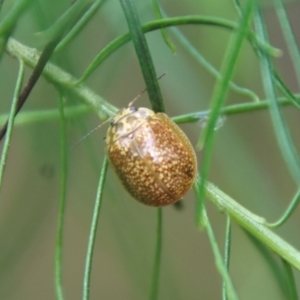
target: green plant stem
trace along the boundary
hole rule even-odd
[[[274,75],[274,80],[276,81],[276,85],[278,88],[287,99],[290,99],[297,108],[300,109],[300,99],[295,97],[293,93],[286,85],[281,78],[277,72],[274,72],[273,77]]]
[[[2,20],[0,24],[0,60],[1,58],[4,50],[8,39],[13,30],[17,23],[20,17],[25,10],[30,4],[34,0],[18,0],[20,1],[15,1],[15,3],[13,7],[6,14]],[[2,8],[2,0],[0,3],[0,8]]]
[[[254,4],[254,0],[248,0],[245,9],[244,15],[240,22],[240,25],[235,34],[232,36],[225,54],[222,65],[221,70],[222,77],[217,82],[213,94],[211,104],[211,112],[207,124],[202,132],[197,144],[197,147],[201,149],[204,145],[202,160],[200,169],[201,177],[200,190],[196,212],[197,224],[200,225],[202,221],[201,218],[202,201],[204,201],[203,195],[204,195],[205,182],[209,172],[210,165],[216,132],[215,128],[223,106],[227,97],[229,87],[229,83],[232,77],[238,60],[239,54],[242,48],[242,45],[248,31],[253,12]]]
[[[53,64],[48,62],[43,71],[43,75],[51,82],[55,83],[60,87],[75,95],[89,105],[99,116],[101,120],[104,120],[110,116],[114,115],[118,110],[117,108],[113,106],[95,93],[95,92],[83,84],[77,84],[78,80],[68,73]],[[14,57],[21,58],[25,63],[27,65],[33,68],[36,64],[40,56],[40,52],[33,48],[28,47],[20,43],[14,39],[10,38],[7,43],[6,50],[10,55]],[[173,23],[171,22],[169,23],[165,22],[169,26],[176,24],[179,20],[175,19]],[[159,28],[159,22],[154,28],[148,27],[152,30]],[[106,57],[112,52],[107,52],[107,54]],[[209,18],[202,18],[204,21]],[[231,23],[233,22],[227,21],[225,23]],[[119,47],[115,45],[115,50]],[[130,38],[127,33],[128,41]],[[166,19],[160,21],[163,23]]]
[[[234,0],[232,1],[235,8],[239,16],[243,15],[242,14],[241,6],[239,0]]]
[[[283,225],[289,218],[298,206],[300,199],[300,187],[288,207],[283,214],[279,219],[279,220],[273,223],[266,223],[266,227],[267,226],[270,228],[277,228]]]
[[[8,118],[7,135],[6,135],[3,148],[0,163],[0,189],[1,189],[3,181],[3,176],[9,148],[11,139],[13,126],[15,117],[15,113],[17,108],[17,103],[20,92],[22,86],[24,71],[24,65],[23,61],[19,59],[19,69],[16,83],[13,97],[10,112]]]
[[[49,29],[48,40],[43,50],[39,56],[33,68],[33,71],[22,91],[19,96],[16,108],[15,115],[19,112],[26,101],[37,81],[41,75],[55,48],[61,39],[66,29],[65,26],[74,18],[74,14],[76,14],[85,0],[80,0],[71,2],[71,6],[60,20],[57,22]],[[7,122],[5,122],[0,131],[0,140],[3,138],[7,130]],[[30,0],[20,0],[17,2],[28,4]],[[1,27],[0,30],[1,33]]]
[[[286,298],[287,299],[288,299],[287,294],[288,296],[288,293],[285,280],[286,276],[283,271],[278,261],[278,257],[268,248],[266,244],[263,243],[254,236],[249,232],[243,228],[243,232],[244,231],[246,236],[249,240],[251,243],[253,247],[253,249],[256,249],[265,263],[270,272],[276,281],[279,289]]]
[[[14,126],[20,126],[28,124],[49,121],[55,121],[60,118],[59,109],[48,109],[46,110],[24,111],[18,114],[15,118]],[[92,108],[84,104],[78,105],[64,108],[64,113],[65,119],[75,119],[82,116],[86,115],[92,112]],[[7,114],[0,114],[0,123],[4,123],[8,116]]]
[[[176,54],[176,48],[174,44],[172,43],[167,34],[165,28],[162,28],[160,31],[163,39],[166,44],[171,50],[174,53],[172,54]],[[155,14],[155,15],[157,19],[163,19],[163,17],[160,6],[159,5],[158,0],[152,0],[152,4]]]
[[[291,265],[283,259],[282,260],[282,261],[286,277],[287,287],[289,298],[287,299],[292,300],[298,300],[297,286],[296,285],[295,279]]]
[[[33,70],[27,82],[23,88],[22,91],[19,96],[15,113],[16,114],[20,111],[23,106],[28,98],[29,95],[37,82],[37,81],[41,75],[45,66],[49,60],[55,48],[61,37],[60,35],[57,35],[45,46],[43,50],[39,56],[37,61],[33,68]],[[0,131],[0,140],[3,138],[6,133],[7,129],[7,121],[2,127]]]
[[[292,138],[286,121],[279,107],[277,100],[277,96],[274,81],[274,69],[273,64],[271,60],[268,56],[263,53],[262,52],[260,57],[262,78],[266,95],[270,101],[270,111],[275,134],[276,134],[277,142],[280,149],[283,157],[292,176],[297,184],[300,182],[300,162],[298,154]],[[268,39],[264,21],[261,11],[258,8],[255,17],[255,23],[258,34],[261,38],[267,41]]]
[[[61,166],[60,175],[61,173],[60,182],[60,193],[59,208],[57,229],[57,233],[55,251],[55,284],[56,296],[58,300],[63,300],[64,298],[63,294],[62,273],[62,258],[63,240],[64,220],[65,216],[66,196],[67,169],[67,156],[66,133],[66,125],[64,113],[63,100],[62,94],[60,93],[58,101],[59,112],[60,116],[60,161]]]
[[[224,263],[226,268],[229,274],[230,255],[231,249],[231,221],[230,216],[227,215],[226,222],[225,240],[224,255]],[[227,300],[228,299],[227,297],[226,284],[224,280],[223,284],[222,297],[223,300]]]
[[[159,287],[160,271],[161,263],[162,245],[163,237],[162,233],[163,229],[162,223],[163,217],[163,213],[162,208],[158,208],[157,211],[157,219],[156,238],[156,242],[155,251],[154,262],[152,280],[150,296],[149,300],[154,300],[158,299]]]
[[[61,88],[75,95],[89,105],[99,116],[101,120],[104,120],[110,116],[114,115],[118,110],[117,108],[110,104],[92,90],[83,84],[75,85],[77,81],[74,77],[69,74],[53,64],[48,62],[43,71],[43,76],[51,82],[57,85]],[[7,44],[6,50],[11,56],[20,58],[29,66],[33,68],[37,63],[40,56],[40,52],[35,49],[23,45],[14,39],[10,38]]]
[[[172,27],[171,30],[181,44],[192,57],[204,68],[212,75],[216,78],[219,79],[221,76],[220,72],[202,56],[198,50],[192,44],[180,31],[178,28]],[[237,84],[232,81],[230,81],[229,85],[232,90],[242,95],[249,97],[254,101],[259,103],[259,99],[257,95],[252,91],[246,88],[238,86]]]
[[[284,34],[283,35],[286,41],[286,44],[288,48],[288,50],[292,59],[298,83],[299,88],[300,86],[300,55],[298,46],[290,24],[289,19],[284,8],[283,1],[281,0],[274,0],[276,10],[281,27]]]
[[[0,36],[7,33],[8,32],[15,26],[16,22],[24,11],[30,4],[33,0],[18,0],[20,1],[15,1],[15,2],[14,6],[10,9],[8,13],[6,13],[5,18],[1,21],[0,28]]]
[[[284,259],[293,266],[299,270],[300,270],[300,253],[293,247],[272,231],[265,226],[265,219],[255,215],[239,204],[211,183],[206,182],[205,189],[206,195],[210,201],[211,201],[222,211],[227,212],[232,219],[233,219],[242,227],[248,232],[254,236],[260,241],[274,252]]]
[[[206,210],[204,208],[204,218],[203,222],[205,223],[206,230],[213,250],[216,264],[217,268],[222,276],[226,286],[226,293],[229,299],[231,300],[238,299],[238,297],[236,293],[231,279],[228,273],[225,265],[220,251],[216,240],[209,220],[207,216]]]
[[[200,230],[202,226],[206,229],[212,249],[214,254],[216,266],[223,280],[223,281],[226,285],[226,293],[229,299],[238,299],[230,277],[228,273],[228,271],[226,267],[213,232],[209,219],[207,215],[204,203],[202,202],[203,207],[202,208],[201,213],[201,217],[202,223],[197,222],[197,225]],[[197,198],[197,202],[199,202],[200,192],[201,181],[199,175],[197,175],[193,188],[195,192]]]
[[[84,14],[77,23],[73,27],[69,32],[60,42],[57,46],[54,52],[56,53],[60,51],[73,40],[76,35],[82,30],[87,23],[89,21],[90,21],[93,16],[97,11],[100,7],[106,0],[95,0],[93,4],[91,6]]]
[[[268,109],[270,105],[270,101],[264,100],[263,100],[259,102],[250,102],[238,104],[231,105],[223,107],[222,108],[220,114],[222,116],[228,116],[237,114],[246,113]],[[196,122],[210,115],[211,111],[212,110],[205,110],[207,111],[193,112],[195,113],[186,114],[175,117],[171,119],[178,124],[183,123],[192,122]],[[282,106],[290,105],[294,105],[292,101],[286,98],[283,97],[278,99],[278,104]],[[295,96],[300,97],[299,93]]]
[[[215,17],[199,16],[183,16],[181,17],[167,18],[150,22],[142,25],[142,29],[144,33],[160,29],[166,27],[180,25],[186,25],[193,24],[198,25],[200,24],[210,26],[214,26],[229,30],[237,30],[237,24],[229,20],[224,19]],[[127,33],[118,37],[103,48],[101,52],[97,55],[81,77],[78,81],[79,84],[86,80],[101,63],[109,56],[118,49],[129,41],[130,41],[131,37],[129,33]],[[278,56],[281,54],[281,51],[262,41],[256,37],[254,32],[250,31],[247,34],[247,38],[251,43],[253,45],[261,47],[261,50],[271,55]]]
[[[108,160],[105,155],[104,158],[100,174],[100,176],[94,208],[91,225],[89,237],[86,257],[84,274],[83,283],[83,295],[82,300],[89,300],[90,290],[90,282],[92,266],[92,261],[95,241],[96,237],[97,227],[98,222],[101,208],[103,192],[106,175],[108,164]]]
[[[44,31],[38,33],[38,37],[40,38],[40,42],[45,44],[46,43],[50,43],[50,42],[58,37],[60,37],[55,46],[56,47],[61,40],[64,35],[69,29],[77,21],[79,14],[83,12],[85,7],[87,3],[87,0],[77,0],[75,1],[71,1],[70,5],[58,19],[48,28]]]
[[[157,77],[151,55],[144,33],[141,27],[140,21],[134,4],[132,0],[119,0],[121,4],[124,14],[126,18],[132,41],[136,52],[146,85],[147,91],[152,108],[156,112],[164,112],[165,110],[162,96],[160,88],[158,82]]]
[[[14,123],[15,126],[25,125],[37,122],[53,121],[59,119],[59,113],[57,109],[47,109],[49,110],[27,111],[22,112],[16,116]],[[228,116],[237,114],[246,113],[263,110],[269,108],[269,101],[264,100],[258,103],[252,103],[254,102],[231,105],[222,108],[221,113],[222,116]],[[210,114],[210,110],[202,111],[183,115],[172,117],[173,121],[178,124],[196,122],[206,117]],[[92,108],[82,104],[83,105],[78,105],[64,108],[65,119],[75,119],[78,117],[83,116],[93,111]],[[282,106],[293,105],[292,101],[285,98],[279,98],[278,103]],[[0,114],[0,123],[4,122],[8,116],[7,114]]]
[[[188,16],[184,16],[171,18],[153,21],[145,24],[142,27],[144,31],[150,31],[155,30],[159,28],[167,27],[175,25],[196,24],[200,24],[205,25],[221,27],[225,29],[236,30],[239,26],[237,23],[221,18],[210,16],[203,16],[192,15]],[[256,35],[253,31],[247,31],[247,39],[255,41],[261,49],[263,51],[272,56],[277,56],[281,55],[281,51],[275,48],[258,37]]]

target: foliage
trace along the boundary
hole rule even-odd
[[[2,242],[0,260],[0,299],[77,299],[79,294],[85,299],[200,299],[298,299],[300,260],[298,233],[299,214],[297,207],[300,198],[299,125],[300,96],[295,91],[300,84],[300,55],[293,29],[299,20],[292,15],[300,3],[276,0],[270,4],[252,0],[221,3],[217,1],[158,2],[125,0],[115,1],[96,0],[58,1],[54,4],[48,1],[15,0],[1,2],[0,38],[1,114],[3,145],[0,166],[1,205],[0,238]],[[198,152],[199,172],[192,192],[187,195],[180,210],[171,207],[155,209],[143,206],[130,198],[111,173],[100,136],[104,136],[105,125],[71,150],[71,146],[92,128],[99,117],[102,122],[113,116],[120,107],[125,107],[146,86],[150,104],[143,104],[144,99],[138,99],[139,106],[151,106],[154,111],[164,111],[178,123],[192,123],[184,128]],[[169,74],[160,81],[156,80],[165,70]]]

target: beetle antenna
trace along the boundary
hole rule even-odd
[[[90,135],[100,128],[103,125],[108,122],[112,119],[112,118],[113,117],[109,118],[99,125],[94,128],[81,138],[71,147],[71,151],[72,150],[85,139]]]
[[[131,107],[136,100],[147,91],[147,88],[146,88],[136,96],[128,105],[128,107]],[[168,73],[165,72],[156,79],[159,80]]]
[[[147,88],[146,88],[136,96],[128,105],[128,107],[131,107],[135,101],[139,98],[140,98],[140,97],[143,93],[147,91]]]

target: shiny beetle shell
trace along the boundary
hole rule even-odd
[[[131,106],[127,108],[120,110],[111,121],[106,138],[106,149],[109,159],[122,183],[126,189],[135,199],[144,204],[157,207],[168,205],[180,200],[192,186],[196,175],[197,163],[195,152],[190,142],[186,136],[181,130],[168,116],[163,113],[158,113],[146,108],[136,108]]]

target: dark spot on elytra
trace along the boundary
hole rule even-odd
[[[186,168],[184,172],[185,172],[186,175],[191,178],[193,177],[193,169],[190,165],[190,167]]]

